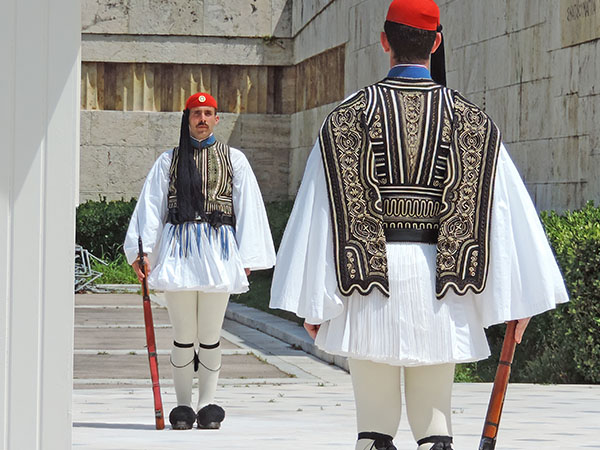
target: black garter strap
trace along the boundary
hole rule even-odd
[[[384,434],[375,432],[359,432],[358,435],[358,440],[365,439],[370,439],[374,441],[372,446],[371,446],[370,450],[397,450],[393,443],[393,437],[389,435]]]
[[[210,368],[200,361],[198,354],[195,350],[194,355],[192,360],[182,366],[178,366],[174,364],[172,360],[172,355],[170,358],[170,362],[172,366],[179,369],[184,368],[188,366],[193,363],[194,365],[194,372],[198,372],[200,365],[210,372],[217,372],[221,369],[221,365],[215,369]],[[199,344],[200,348],[209,350],[218,348],[220,345],[220,341],[215,344]],[[180,348],[194,348],[194,343],[187,344],[183,344],[176,341],[173,341],[174,346]]]
[[[179,369],[185,368],[186,367],[193,363],[194,365],[194,372],[198,372],[199,361],[198,356],[195,350],[194,351],[194,355],[192,360],[191,360],[187,363],[181,366],[178,366],[173,363],[172,358],[172,354],[170,357],[170,362],[173,367]],[[178,348],[193,348],[194,344],[193,343],[187,344],[183,344],[178,342],[174,340],[173,345]]]
[[[218,368],[214,369],[208,367],[203,363],[200,360],[197,354],[196,353],[195,367],[195,371],[198,371],[199,365],[202,365],[202,367],[211,372],[218,372],[221,368],[221,364]],[[207,344],[199,343],[199,347],[203,349],[210,350],[218,348],[220,345],[220,341],[219,341],[215,344]]]
[[[453,438],[449,436],[436,436],[434,435],[418,440],[417,443],[419,446],[426,443],[431,443],[435,444],[431,447],[431,450],[452,450],[452,446]]]
[[[220,342],[219,340],[216,344],[212,344],[210,345],[199,343],[200,348],[205,349],[214,349],[219,347],[220,346]]]

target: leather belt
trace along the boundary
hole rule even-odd
[[[387,242],[410,242],[433,243],[437,243],[438,235],[438,230],[401,229],[391,229],[389,228],[384,230],[385,235]]]

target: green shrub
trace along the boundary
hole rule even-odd
[[[454,380],[456,382],[464,382],[462,383],[471,382],[478,382],[482,381],[480,377],[477,372],[477,363],[467,363],[465,364],[457,364],[456,366]]]
[[[523,341],[517,348],[511,378],[515,382],[570,383],[600,383],[600,209],[589,202],[583,209],[559,215],[553,212],[542,213],[541,217],[570,294],[570,302],[559,306],[556,310],[534,317],[528,328]],[[135,276],[122,255],[122,246],[129,220],[137,200],[108,202],[104,199],[100,201],[89,201],[80,205],[77,211],[77,242],[96,255],[106,259],[110,266],[97,268],[105,274],[100,283],[136,283]],[[491,381],[494,377],[506,325],[498,325],[486,330],[492,354],[488,360],[457,367],[456,381]],[[232,300],[302,323],[293,314],[268,308],[272,270],[254,272],[249,279],[252,288],[248,293],[232,296]],[[267,202],[266,208],[275,245],[278,249],[292,207],[293,201]]]
[[[126,260],[125,256],[121,253],[112,261],[111,261],[106,265],[94,261],[92,264],[92,268],[97,271],[102,273],[102,276],[95,281],[97,284],[137,284],[139,283],[136,275],[133,269]]]
[[[270,298],[270,293],[273,271],[273,269],[254,272],[249,276],[250,290],[246,293],[232,296],[232,301],[250,306],[293,321],[300,324],[304,322],[299,318],[295,314],[281,310],[273,310],[268,307]],[[275,248],[278,249],[293,205],[293,201],[274,201],[265,204]]]
[[[570,297],[570,302],[533,318],[526,331],[523,342],[517,348],[510,381],[519,382],[564,383],[600,383],[600,209],[590,202],[583,209],[559,215],[554,212],[542,212],[541,218],[565,280]],[[482,380],[491,381],[494,376],[504,334],[505,325],[499,325],[486,330],[493,357],[477,363],[477,374]]]
[[[275,248],[278,249],[287,223],[290,215],[293,204],[293,200],[288,200],[286,201],[275,201],[266,203],[265,206],[273,239]]]
[[[122,251],[122,247],[129,222],[136,204],[136,199],[113,201],[107,202],[104,197],[101,201],[88,200],[78,206],[76,216],[76,242],[96,256],[109,261],[114,260]]]
[[[542,361],[552,365],[552,369],[557,371],[558,379],[570,382],[600,383],[600,209],[589,202],[583,209],[559,215],[553,212],[542,214],[542,219],[566,282],[571,301],[547,316],[544,324],[550,332],[546,342],[548,350],[540,355],[540,363],[530,365],[530,373],[539,373]]]

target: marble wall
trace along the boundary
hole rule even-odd
[[[524,179],[538,209],[570,209],[579,207],[589,200],[600,201],[600,130],[595,119],[600,111],[600,28],[590,31],[582,38],[568,11],[570,7],[597,5],[591,9],[600,17],[600,1],[562,0],[499,0],[488,2],[441,0],[440,4],[447,46],[448,83],[484,107],[501,128],[504,142]]]
[[[446,43],[448,84],[485,108],[502,130],[505,142],[538,208],[562,210],[579,207],[589,200],[600,201],[600,177],[593,176],[600,170],[600,129],[595,122],[600,106],[598,81],[600,72],[600,0],[496,0],[490,3],[467,0],[439,0]],[[267,198],[294,196],[302,176],[306,159],[325,116],[342,97],[384,77],[389,67],[389,58],[381,49],[379,41],[389,0],[247,0],[232,2],[221,0],[188,1],[174,0],[160,2],[161,7],[144,14],[151,0],[121,0],[108,3],[104,0],[84,0],[82,56],[84,61],[175,63],[297,67],[333,48],[344,48],[343,64],[334,70],[328,69],[323,76],[344,78],[339,95],[315,105],[304,103],[286,117],[290,127],[287,133],[276,127],[277,143],[289,139],[278,151],[278,157],[287,154],[287,181],[277,187],[277,192],[264,192]],[[268,131],[266,136],[257,136],[264,144],[250,144],[250,148],[272,148]],[[296,89],[299,80],[289,82],[289,89]],[[301,80],[309,85],[320,80]],[[262,119],[268,124],[270,114]],[[297,70],[285,73],[299,75]]]

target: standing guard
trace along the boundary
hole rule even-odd
[[[331,354],[347,356],[354,389],[358,429],[357,450],[393,450],[402,408],[401,377],[403,372],[408,421],[419,450],[443,450],[452,449],[451,396],[455,365],[485,359],[490,353],[483,328],[517,319],[515,338],[519,343],[530,318],[568,300],[565,286],[533,204],[501,140],[499,129],[483,110],[456,91],[443,86],[444,76],[432,81],[429,58],[442,43],[439,9],[433,0],[393,0],[380,38],[383,49],[391,56],[388,77],[349,96],[326,117],[310,157],[280,248],[271,293],[271,307],[291,311],[305,319],[305,327],[319,348]]]
[[[138,235],[143,238],[148,283],[151,288],[164,291],[174,335],[171,359],[177,404],[170,414],[169,419],[174,429],[191,429],[195,421],[198,428],[218,429],[226,414],[220,406],[213,404],[221,365],[220,335],[229,296],[247,291],[249,286],[247,277],[251,271],[271,268],[275,262],[275,253],[262,197],[252,169],[243,153],[216,140],[212,130],[219,122],[216,100],[209,93],[196,93],[188,98],[182,119],[179,146],[162,154],[148,174],[130,223],[123,248],[140,281],[145,277],[139,266],[137,245]],[[195,373],[198,377],[199,395],[196,411],[192,407],[192,384]]]

